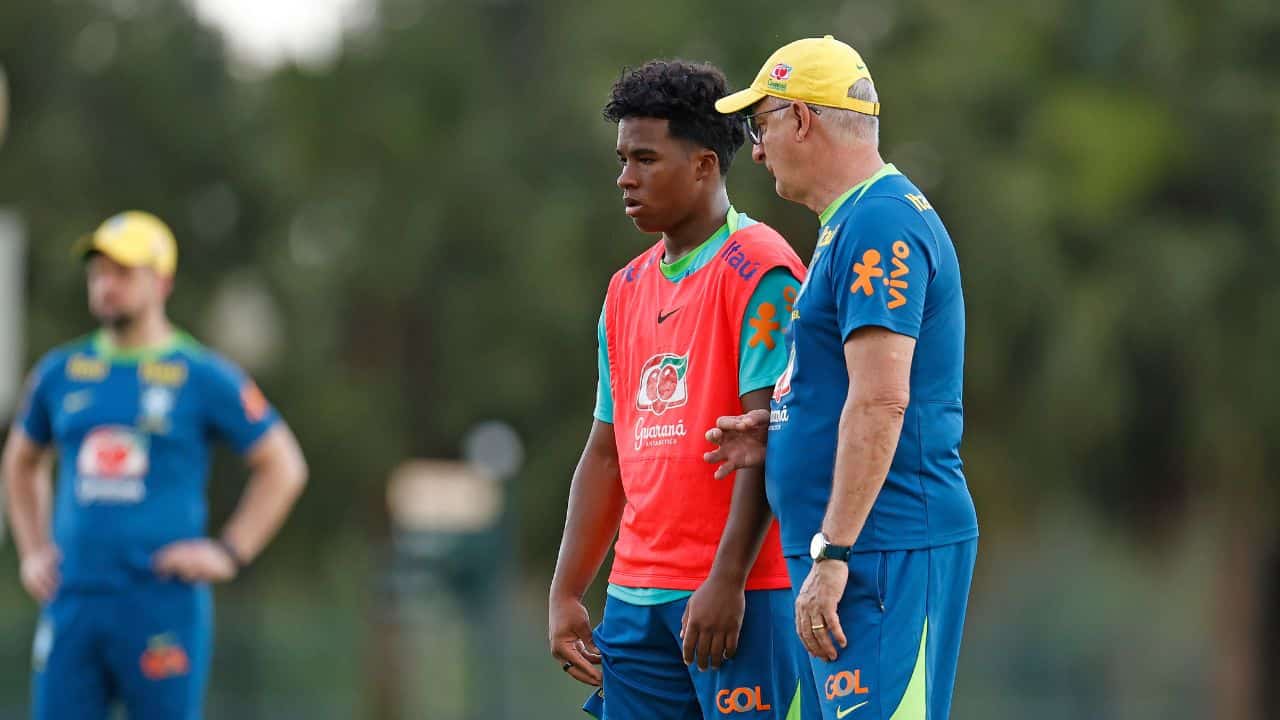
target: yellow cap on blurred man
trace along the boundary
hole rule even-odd
[[[113,216],[105,221],[91,234],[83,238],[76,246],[76,255],[82,259],[95,251],[125,266],[150,268],[163,277],[171,277],[175,273],[177,264],[177,245],[173,234],[167,225],[156,216],[142,211],[126,211]]]
[[[871,75],[859,53],[850,46],[827,35],[822,38],[801,39],[784,46],[772,54],[762,67],[750,87],[722,98],[716,104],[716,109],[723,114],[736,113],[758,102],[766,96],[830,107],[846,109],[873,116],[879,115],[880,104],[851,97],[854,84],[861,79],[871,80]]]

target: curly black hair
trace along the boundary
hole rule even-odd
[[[604,119],[614,123],[630,117],[668,119],[670,136],[690,141],[717,153],[721,175],[727,174],[735,153],[745,142],[745,132],[737,115],[723,115],[715,110],[714,102],[727,94],[727,82],[723,72],[713,65],[679,60],[652,60],[637,68],[625,68],[612,88],[610,98],[603,110]]]

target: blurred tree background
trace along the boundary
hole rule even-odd
[[[296,429],[312,464],[312,484],[283,535],[245,579],[219,590],[219,643],[209,709],[213,718],[460,717],[467,612],[428,598],[407,614],[388,601],[389,527],[384,507],[387,474],[406,457],[458,457],[462,434],[479,420],[502,418],[523,435],[529,459],[509,488],[515,536],[508,641],[486,649],[489,660],[513,670],[505,692],[526,718],[576,717],[581,693],[546,656],[542,643],[545,588],[556,553],[570,473],[589,429],[595,379],[595,322],[610,273],[651,243],[621,213],[611,127],[599,111],[621,67],[673,55],[718,63],[739,88],[779,44],[831,32],[863,51],[884,101],[881,151],[927,191],[960,249],[969,309],[965,458],[984,533],[955,705],[956,718],[1249,718],[1270,716],[1280,675],[1280,570],[1275,479],[1280,468],[1280,282],[1280,3],[1256,1],[1047,2],[917,0],[783,6],[759,0],[639,3],[381,0],[330,61],[254,70],[228,57],[223,40],[181,4],[152,0],[12,0],[0,4],[0,60],[9,75],[13,115],[0,158],[0,205],[18,213],[27,231],[25,360],[90,329],[80,271],[67,255],[71,241],[120,208],[147,208],[171,222],[182,249],[172,315],[193,333],[247,365]],[[11,549],[0,556],[0,718],[23,716],[34,609],[21,593]],[[771,179],[741,152],[729,180],[736,206],[776,226],[808,257],[817,227],[810,213],[774,197]],[[210,489],[222,517],[243,484],[235,459],[222,457]]]

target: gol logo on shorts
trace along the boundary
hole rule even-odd
[[[141,670],[147,679],[155,681],[187,674],[190,668],[189,659],[185,651],[172,635],[166,634],[153,637],[149,641],[147,650],[143,653],[140,659]]]
[[[856,669],[851,672],[845,671],[829,675],[824,684],[824,688],[826,699],[831,700],[851,694],[862,695],[869,693],[869,688],[863,687],[860,681],[860,669]]]
[[[761,685],[753,688],[741,687],[730,690],[726,689],[720,690],[716,697],[716,705],[721,714],[741,713],[771,710],[772,706],[763,701]]]

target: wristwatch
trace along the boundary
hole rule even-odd
[[[243,561],[238,551],[225,540],[221,538],[212,538],[212,542],[222,551],[235,567],[237,573],[245,569],[247,564]]]
[[[836,560],[848,562],[852,552],[852,546],[843,546],[831,544],[822,532],[818,532],[812,537],[810,545],[810,557],[815,563],[827,560]]]

